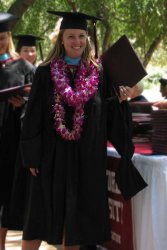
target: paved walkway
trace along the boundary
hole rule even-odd
[[[6,250],[21,250],[21,244],[22,232],[18,231],[8,231],[6,243]],[[53,246],[46,244],[48,243],[43,242],[40,248],[40,250],[56,250],[57,248]]]

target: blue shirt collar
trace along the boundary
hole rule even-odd
[[[4,61],[12,57],[9,55],[11,54],[5,53],[1,55],[0,56],[0,61]]]
[[[70,65],[78,65],[80,63],[80,59],[82,58],[72,58],[65,55],[64,59],[67,64]]]

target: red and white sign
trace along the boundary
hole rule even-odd
[[[133,239],[132,218],[132,214],[131,201],[125,201],[122,196],[119,190],[115,181],[115,171],[119,163],[119,158],[112,157],[108,156],[108,165],[106,175],[107,173],[108,181],[108,197],[110,213],[111,227],[111,240],[110,242],[106,242],[104,246],[105,247],[109,250],[133,250]]]

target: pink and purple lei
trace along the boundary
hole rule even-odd
[[[70,85],[70,81],[68,75],[68,66],[63,59],[54,59],[51,63],[51,76],[54,83],[54,88],[55,102],[53,107],[54,117],[54,121],[55,128],[57,132],[63,139],[68,140],[78,140],[80,137],[82,131],[82,127],[84,122],[84,107],[85,103],[95,95],[97,91],[99,82],[99,68],[92,63],[88,67],[85,62],[81,61],[75,80],[75,88],[73,89]],[[73,128],[71,131],[66,127],[65,122],[65,110],[63,104],[65,102],[68,106],[72,106],[74,109],[73,124]]]

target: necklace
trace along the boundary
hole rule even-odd
[[[54,59],[51,63],[51,76],[54,83],[54,88],[55,102],[53,106],[54,117],[54,121],[55,128],[57,132],[63,139],[68,140],[79,140],[84,120],[84,106],[86,102],[96,94],[98,88],[99,78],[99,71],[97,67],[92,63],[90,63],[89,68],[86,63],[81,61],[75,80],[75,86],[74,90],[70,85],[70,81],[68,77],[68,67],[66,62],[62,59]],[[74,109],[73,124],[73,128],[71,131],[66,127],[65,122],[65,110],[63,104],[65,102],[68,106],[72,106]]]

